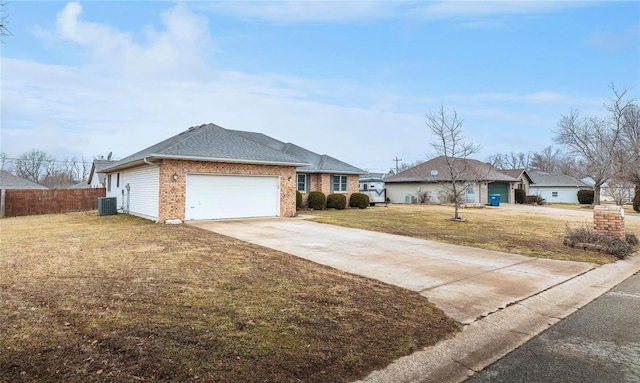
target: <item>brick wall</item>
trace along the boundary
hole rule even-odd
[[[623,239],[625,238],[624,217],[624,211],[621,206],[609,205],[594,205],[594,231],[601,234],[618,236],[618,237]]]
[[[331,174],[321,173],[322,174],[317,174],[313,173],[315,174],[310,174],[310,191],[320,191],[326,196],[331,194]],[[359,191],[359,175],[348,175],[347,181],[348,183],[347,187],[348,192],[346,194],[347,200],[347,204],[352,193],[355,193]],[[302,193],[303,199],[303,205],[307,204],[308,197],[308,193]]]
[[[280,191],[281,195],[280,206],[280,217],[292,217],[296,215],[295,199],[296,183],[296,171],[295,167],[268,165],[240,164],[198,161],[169,160],[163,160],[160,165],[159,214],[159,221],[163,222],[169,219],[185,220],[186,177],[187,173],[217,174],[232,175],[268,175],[280,177]],[[178,174],[178,179],[174,181],[173,174]]]
[[[105,188],[94,188],[92,189],[65,189],[43,190],[6,190],[4,202],[4,216],[9,217],[40,214],[62,213],[95,210],[98,208],[98,198],[106,196]]]

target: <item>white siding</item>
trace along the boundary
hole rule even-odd
[[[577,193],[579,189],[575,187],[562,187],[558,186],[554,187],[538,187],[534,184],[530,186],[530,193],[533,195],[540,195],[546,202],[553,203],[567,203],[578,204],[579,202],[577,197]],[[553,196],[553,192],[557,192],[557,196]]]
[[[111,192],[107,191],[107,197],[117,197],[118,201],[118,207],[124,210],[128,210],[130,214],[139,216],[150,219],[157,220],[159,213],[159,167],[149,165],[145,165],[134,168],[125,170],[120,172],[120,183],[119,187],[116,186],[117,180],[117,173],[112,173],[112,183]],[[125,186],[129,185],[130,189],[128,193]]]
[[[391,203],[405,203],[405,199],[406,195],[412,195],[417,198],[419,187],[421,193],[427,193],[428,199],[427,203],[432,203],[436,204],[449,202],[439,197],[445,197],[449,192],[445,185],[436,183],[384,183],[387,190],[387,197],[390,199]],[[482,204],[487,198],[487,189],[486,184],[473,184],[468,187],[473,188],[475,201],[474,202],[468,201],[469,204]],[[466,201],[467,195],[465,192],[462,197],[462,202]]]

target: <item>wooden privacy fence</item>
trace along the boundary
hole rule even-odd
[[[0,207],[0,217],[11,217],[29,215],[73,212],[95,210],[98,205],[98,198],[106,196],[106,188],[94,188],[92,189],[64,189],[42,190],[1,190]]]

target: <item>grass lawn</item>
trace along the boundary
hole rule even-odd
[[[122,215],[103,217],[88,213],[7,218],[0,221],[0,382],[87,382],[112,381],[237,382],[346,382],[361,378],[396,359],[454,334],[460,327],[418,294],[305,261],[292,256],[185,225],[165,225]],[[340,212],[366,216],[396,209]],[[327,212],[326,220],[338,212]]]
[[[562,209],[557,209],[558,213],[550,214],[547,210],[537,213],[535,209],[520,209],[516,206],[496,208],[466,208],[460,210],[460,215],[467,222],[454,222],[446,220],[454,215],[453,206],[392,204],[387,207],[379,206],[362,210],[357,209],[314,211],[315,221],[425,239],[537,257],[554,259],[592,262],[600,264],[615,262],[615,258],[609,255],[570,248],[563,245],[563,240],[567,223],[573,227],[585,224],[586,219],[575,214],[569,215],[562,214]],[[640,224],[627,220],[625,224],[628,231],[634,232],[640,237]]]

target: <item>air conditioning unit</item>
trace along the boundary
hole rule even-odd
[[[407,194],[405,197],[405,204],[413,204],[417,201],[415,201],[415,196],[413,195]]]
[[[117,214],[117,197],[98,197],[98,215],[100,216],[113,215]]]

